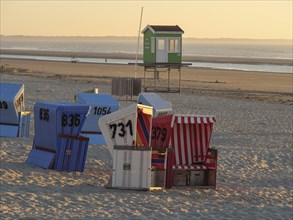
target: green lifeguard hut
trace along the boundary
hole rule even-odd
[[[144,34],[143,55],[143,60],[145,64],[153,64],[157,63],[164,64],[162,63],[169,64],[167,63],[174,64],[180,64],[182,61],[182,34],[185,32],[177,25],[170,26],[160,25],[147,25],[142,32]]]
[[[188,67],[191,63],[182,63],[182,34],[185,32],[177,25],[147,25],[142,32],[144,34],[143,53],[143,63],[138,65],[144,67],[144,91],[165,92],[181,92],[181,67]],[[152,79],[147,77],[147,73],[153,74]],[[177,70],[179,73],[171,74],[171,70]],[[167,75],[163,76],[165,72]],[[176,83],[178,86],[176,89]]]

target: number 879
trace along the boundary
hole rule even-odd
[[[160,140],[159,139],[161,136],[161,140],[163,143],[166,139],[167,133],[167,129],[165,128],[157,127],[153,127],[152,130],[152,139]]]

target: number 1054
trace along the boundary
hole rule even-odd
[[[111,112],[111,107],[107,108],[109,107],[94,107],[94,115],[104,115],[112,113]]]

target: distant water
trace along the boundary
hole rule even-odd
[[[200,62],[187,62],[192,64],[190,67],[199,68],[222,69],[231,70],[252,71],[263,72],[286,73],[293,73],[293,66],[285,65],[262,64],[242,64],[222,63]],[[37,60],[55,61],[72,62],[72,57],[64,57],[46,56],[24,55],[10,55],[0,54],[0,58],[18,59]],[[100,58],[75,58],[75,62],[86,63],[95,63],[122,64],[126,64],[133,63],[136,61],[129,59],[107,59],[107,60]],[[138,60],[138,63],[142,63],[142,60]]]
[[[13,36],[1,36],[1,49],[35,50],[82,52],[112,53],[115,52],[136,53],[137,38],[133,37],[35,37]],[[292,42],[288,40],[244,40],[222,39],[218,40],[208,39],[183,39],[183,55],[198,56],[240,57],[245,58],[261,58],[284,59],[293,59]],[[268,71],[275,72],[292,73],[292,66],[284,65],[261,65],[239,64],[225,64],[213,63],[193,62],[192,67],[201,67],[223,69],[233,69],[259,71]],[[83,61],[80,57],[80,62],[87,62],[100,63],[105,61],[103,60],[85,58]],[[128,60],[119,59],[109,60],[108,58],[108,62],[119,63],[126,63]],[[58,58],[41,56],[37,57],[33,59],[61,59],[63,58]],[[140,41],[139,52],[142,53],[142,38]],[[67,57],[63,59],[71,59]],[[1,57],[4,58],[2,53]]]

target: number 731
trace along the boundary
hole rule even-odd
[[[126,124],[121,122],[119,123],[114,124],[110,124],[109,126],[112,131],[112,138],[113,140],[116,136],[117,132],[117,128],[119,128],[119,133],[117,134],[121,137],[124,137],[125,136],[127,132],[127,128],[129,129],[129,133],[132,137],[133,135],[132,121],[130,120],[128,120],[128,122]]]

